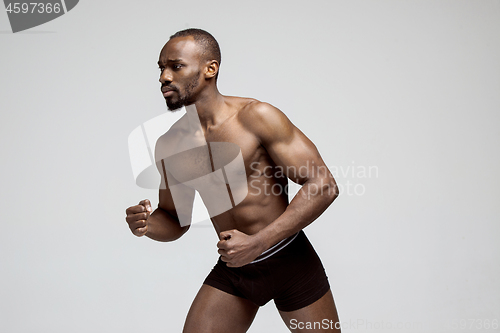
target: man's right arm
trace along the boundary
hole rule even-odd
[[[190,225],[182,227],[176,214],[171,201],[171,197],[170,192],[167,187],[167,190],[160,190],[160,201],[157,209],[151,214],[147,220],[147,230],[145,235],[153,240],[166,242],[175,240],[181,237],[189,229]]]
[[[185,226],[181,226],[168,183],[164,168],[162,167],[163,163],[157,163],[161,178],[161,183],[159,193],[159,204],[157,209],[152,212],[151,204],[148,199],[142,200],[138,205],[130,207],[126,210],[127,215],[126,220],[133,234],[140,237],[145,235],[153,240],[165,242],[176,240],[182,236],[189,228],[189,224]],[[185,206],[183,211],[192,207],[192,200],[188,199],[194,196],[194,190],[186,186],[177,187],[177,196],[181,195],[183,200],[179,201]]]

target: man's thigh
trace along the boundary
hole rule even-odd
[[[332,293],[330,289],[325,295],[315,302],[301,309],[289,312],[279,311],[284,322],[291,332],[298,333],[331,332],[340,332],[340,324]]]
[[[247,331],[251,324],[257,312],[258,306],[248,300],[232,295],[207,285],[203,284],[193,302],[187,316],[183,332],[184,333],[242,333]]]

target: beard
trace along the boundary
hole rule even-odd
[[[178,98],[176,99],[172,98],[166,98],[166,103],[169,110],[173,112],[177,110],[186,105],[189,105],[193,103],[192,101],[193,97],[193,93],[195,89],[199,84],[198,78],[201,72],[202,71],[198,71],[198,73],[194,75],[186,85],[182,95],[180,91],[177,87],[173,86],[174,90],[177,92]]]

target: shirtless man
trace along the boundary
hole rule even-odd
[[[217,245],[220,258],[197,294],[187,316],[184,328],[184,333],[230,333],[247,332],[260,306],[273,299],[285,324],[293,332],[340,332],[340,325],[333,297],[322,264],[302,230],[322,214],[338,195],[336,183],[313,143],[277,108],[254,99],[225,96],[219,93],[216,85],[220,62],[220,51],[216,40],[208,33],[199,29],[187,29],[174,34],[161,50],[158,63],[161,71],[159,79],[168,108],[172,111],[184,106],[197,112],[204,139],[209,143],[222,142],[236,144],[240,149],[248,182],[248,194],[233,208],[210,218],[220,240]],[[172,176],[163,163],[157,163],[163,181],[159,191],[159,206],[153,213],[149,199],[126,209],[126,219],[133,234],[137,236],[145,236],[158,241],[173,241],[182,236],[189,228],[189,224],[181,223],[179,207],[174,206],[173,194],[170,190]],[[303,186],[289,204],[287,190],[288,178]]]

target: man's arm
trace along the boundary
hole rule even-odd
[[[152,212],[150,201],[146,199],[141,201],[138,205],[130,207],[125,211],[127,215],[126,220],[133,234],[140,237],[145,235],[154,240],[166,242],[175,240],[181,237],[189,228],[191,220],[192,210],[192,206],[194,199],[194,190],[182,184],[175,184],[175,193],[176,199],[174,204],[172,190],[169,186],[167,178],[173,179],[165,168],[165,164],[162,158],[165,153],[165,138],[161,137],[157,143],[155,153],[156,165],[161,177],[158,208]],[[179,223],[181,219],[183,223]]]
[[[168,184],[162,163],[158,163],[158,168],[161,175],[162,181],[159,192],[159,202],[158,207],[149,217],[147,221],[147,231],[145,235],[150,238],[159,241],[172,241],[178,239],[190,228],[190,223],[182,227],[179,218],[178,211],[175,206],[171,191]],[[182,202],[187,203],[191,202],[191,210],[193,200],[190,200],[193,190],[185,186],[181,185],[181,190],[177,191],[176,195],[183,195]]]
[[[254,125],[253,130],[260,139],[273,161],[284,170],[288,178],[302,186],[282,215],[258,233],[262,241],[269,247],[303,229],[321,215],[335,199],[338,195],[338,190],[336,182],[321,157],[315,145],[297,128],[291,122],[280,110],[266,103],[259,103],[251,110]]]
[[[167,169],[165,163],[164,158],[172,155],[172,147],[176,142],[173,137],[179,139],[179,136],[176,131],[169,131],[158,139],[155,148],[155,155],[156,165],[161,178],[159,193],[159,202],[158,207],[150,216],[148,222],[148,230],[145,235],[150,238],[159,241],[172,241],[177,239],[183,235],[189,228],[191,221],[193,204],[195,193],[194,189],[177,182]],[[170,180],[175,183],[169,185]]]
[[[240,233],[234,230],[222,232],[220,236],[221,240],[218,245],[221,250],[219,252],[230,267],[242,266],[248,263],[249,258],[259,254],[260,249],[266,249],[301,230],[322,214],[338,195],[337,185],[334,179],[313,143],[298,129],[291,122],[280,110],[266,103],[255,102],[253,106],[242,115],[242,123],[259,138],[261,143],[277,166],[286,173],[287,177],[302,186],[281,216],[251,237],[252,241],[242,239],[242,243],[258,243],[251,245],[234,244],[234,247],[228,248],[224,240],[233,233]],[[253,253],[250,257],[242,253],[247,249]]]

